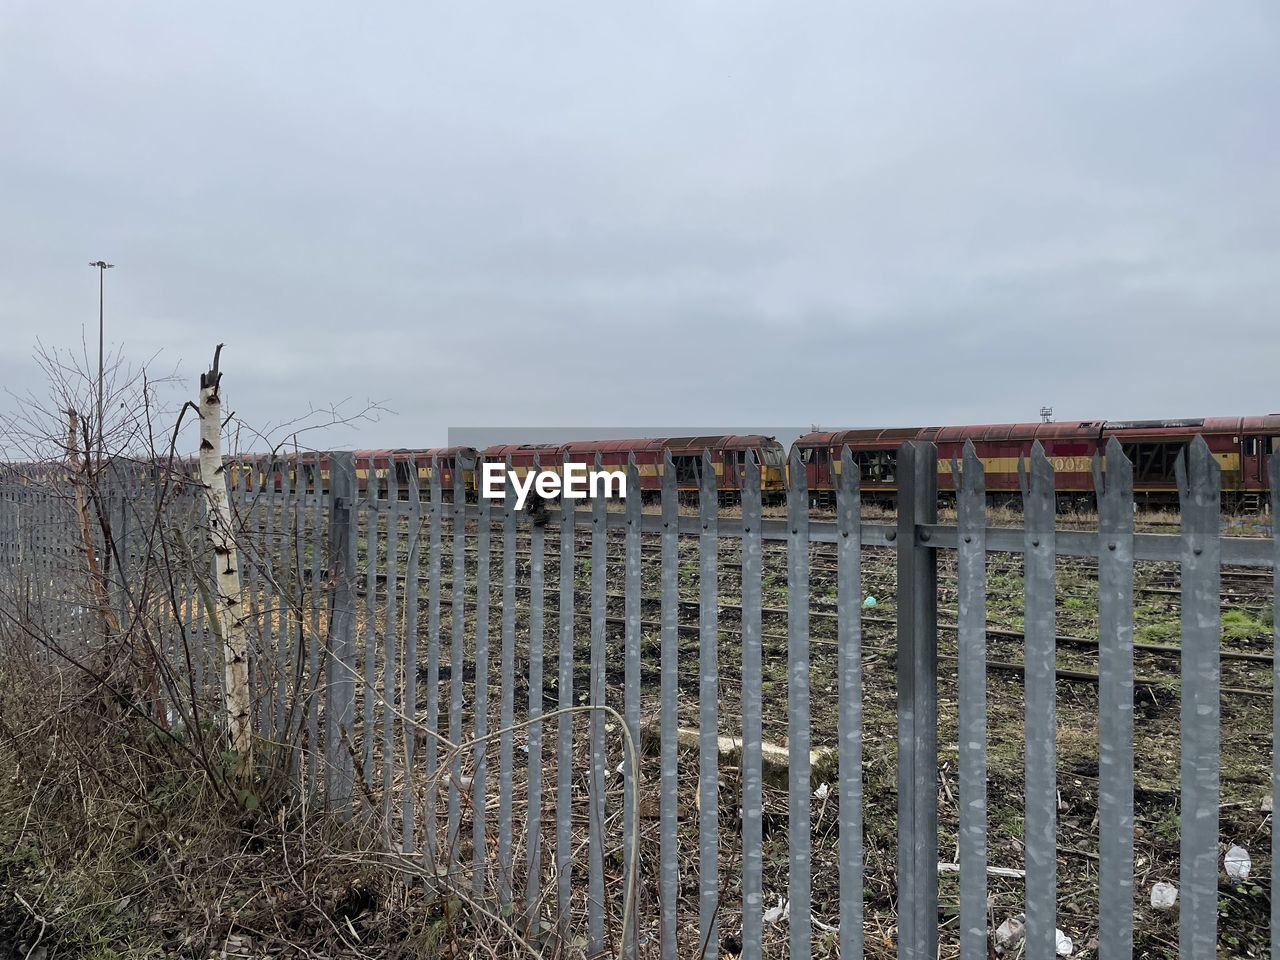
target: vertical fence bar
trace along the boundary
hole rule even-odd
[[[264,659],[263,650],[264,622],[260,591],[261,586],[258,526],[260,507],[260,464],[256,457],[246,458],[244,471],[246,479],[244,509],[242,518],[241,567],[248,574],[241,581],[247,580],[246,599],[251,627],[249,640],[250,658],[249,681],[253,729],[260,734],[264,731],[263,718]],[[162,518],[158,536],[167,540],[172,520],[172,508],[167,480],[161,483],[157,495],[166,498],[161,502]],[[171,625],[169,600],[166,585],[162,587],[161,607],[166,628]],[[169,644],[164,640],[164,650]]]
[[[1280,896],[1275,896],[1275,891],[1280,891],[1280,830],[1276,829],[1274,807],[1276,799],[1280,797],[1280,657],[1273,657],[1273,733],[1272,782],[1273,812],[1271,834],[1271,890],[1270,941],[1272,958],[1280,958]],[[1273,653],[1280,650],[1280,448],[1269,458],[1268,469],[1273,549],[1272,556],[1273,578],[1273,622],[1274,626]]]
[[[863,955],[863,838],[862,737],[861,586],[860,469],[847,446],[842,449],[836,478],[837,544],[837,636],[839,827],[840,898],[839,947],[841,960],[859,960]]]
[[[1202,436],[1196,436],[1176,463],[1181,505],[1182,531],[1181,584],[1182,588],[1181,739],[1181,818],[1179,952],[1182,960],[1212,960],[1216,956],[1218,883],[1220,664],[1221,608],[1220,541],[1220,469]]]
[[[288,681],[291,664],[289,652],[291,645],[291,634],[290,613],[293,603],[291,592],[292,578],[292,561],[291,546],[294,541],[290,534],[293,529],[293,512],[291,508],[291,460],[285,459],[281,479],[280,504],[279,585],[282,595],[280,599],[280,628],[277,635],[276,666],[278,672],[276,687],[277,697],[275,723],[276,735],[283,743],[286,738],[287,703],[290,691]],[[352,511],[353,524],[356,514],[353,506]],[[349,572],[353,577],[355,572],[353,566]],[[331,510],[341,508],[331,504]],[[355,495],[349,494],[349,500],[353,500]]]
[[[289,545],[291,559],[289,568],[291,596],[296,620],[291,638],[292,655],[289,665],[290,696],[286,716],[286,736],[289,742],[289,768],[291,777],[301,777],[302,758],[300,754],[307,707],[305,677],[307,643],[304,607],[305,597],[306,542],[305,477],[302,454],[296,454],[295,459],[295,476],[290,506],[292,539]]]
[[[313,455],[311,514],[312,518],[310,606],[310,642],[308,651],[307,742],[308,752],[307,759],[308,787],[315,791],[317,782],[317,766],[322,756],[319,740],[319,717],[324,686],[320,683],[322,647],[320,632],[320,620],[324,531],[323,467],[319,453]]]
[[[193,538],[194,554],[192,576],[197,585],[195,620],[196,649],[195,658],[195,689],[202,711],[205,707],[209,647],[205,616],[205,596],[211,596],[212,587],[207,578],[209,563],[201,563],[207,535],[207,521],[204,516],[203,496],[197,487],[197,517],[198,527]],[[128,506],[122,500],[113,531],[113,536],[118,552],[115,569],[119,593],[119,623],[127,628],[130,616],[127,573],[125,568],[128,546]],[[283,742],[283,731],[278,723],[277,738]]]
[[[719,956],[718,911],[720,893],[718,867],[719,845],[718,822],[718,695],[718,487],[714,460],[705,448],[702,454],[699,499],[700,524],[699,555],[700,566],[699,681],[699,884],[700,888],[699,945],[703,956]]]
[[[276,550],[275,516],[278,502],[275,480],[274,457],[267,457],[262,461],[267,465],[264,472],[266,481],[263,495],[266,517],[261,552],[266,573],[264,577],[264,613],[262,662],[264,666],[263,700],[264,704],[262,723],[263,736],[269,736],[268,731],[274,731],[274,716],[278,699],[280,634],[283,600],[278,584],[279,570],[275,562]],[[188,529],[184,523],[184,535]]]
[[[567,934],[570,917],[572,852],[572,752],[573,718],[570,713],[561,713],[558,722],[557,786],[556,803],[557,828],[556,832],[557,906],[561,934]],[[574,557],[575,513],[572,501],[562,500],[560,515],[559,614],[559,640],[557,706],[562,710],[573,706],[574,605],[575,579]]]
[[[402,731],[404,758],[404,787],[401,799],[402,850],[407,854],[413,852],[415,840],[415,767],[418,732],[417,716],[419,605],[420,574],[421,510],[419,463],[417,456],[410,453],[408,463],[408,515],[403,623],[404,627],[404,650],[402,670]]]
[[[958,645],[959,851],[960,877],[960,960],[985,960],[988,954],[987,920],[986,845],[987,820],[986,633],[986,501],[984,469],[971,441],[966,441],[963,451],[963,473],[954,457],[951,464],[956,493],[958,546],[957,561]]]
[[[376,480],[372,459],[364,460],[365,483],[366,542],[365,613],[364,633],[362,727],[363,748],[362,755],[364,781],[367,786],[373,786],[375,729],[377,625],[377,575],[379,544],[379,527]],[[299,474],[299,493],[305,490]],[[299,625],[301,629],[301,609],[299,605]],[[298,523],[301,529],[301,515]]]
[[[590,704],[593,708],[589,722],[591,763],[589,788],[588,839],[588,952],[595,955],[605,951],[604,903],[604,859],[603,840],[605,805],[604,715],[601,711],[605,704],[605,635],[607,611],[607,501],[603,490],[592,489],[590,650]],[[601,457],[597,452],[594,465],[597,472],[602,469]]]
[[[640,744],[641,608],[641,534],[643,493],[633,452],[628,456],[627,473],[624,591],[625,643],[624,662],[624,718],[632,742],[638,750]],[[624,769],[623,853],[624,863],[624,885],[636,877],[637,866],[633,852],[635,833],[636,795],[639,788],[638,768],[634,771],[629,757]],[[623,960],[632,960],[636,956],[638,931],[633,912],[633,920],[629,928],[622,931]]]
[[[241,609],[244,630],[252,633],[256,624],[255,572],[252,551],[252,536],[253,466],[251,458],[239,461],[237,473],[237,491],[233,498],[233,525],[237,539],[237,570],[241,596]],[[150,564],[150,552],[158,548],[165,534],[166,518],[161,469],[157,466],[148,470],[147,487],[148,527],[140,545],[140,558],[145,566]],[[256,638],[251,635],[247,639],[248,663],[248,680],[251,704],[256,700],[258,659]],[[154,584],[148,598],[148,610],[164,592],[162,585]],[[157,628],[162,628],[165,621],[163,608],[153,611]]]
[[[1098,955],[1103,960],[1133,956],[1134,878],[1134,741],[1133,584],[1134,519],[1132,466],[1118,440],[1112,437],[1107,444],[1105,475],[1096,456],[1094,462],[1095,488],[1098,493],[1099,531],[1098,565],[1099,575],[1099,938]]]
[[[332,807],[345,814],[350,812],[354,777],[351,754],[347,746],[354,724],[356,595],[355,586],[357,555],[357,516],[355,506],[354,460],[351,453],[330,453],[329,520],[328,558],[332,586],[328,618],[329,673],[326,718],[326,738],[329,801]],[[287,595],[280,598],[281,628],[277,635],[279,644],[284,644],[284,611],[288,605]]]
[[[489,622],[491,539],[491,500],[481,494],[479,501],[479,517],[476,536],[476,595],[474,701],[473,724],[476,739],[472,788],[473,895],[478,898],[484,896],[487,818],[486,814],[488,735]],[[454,458],[455,473],[460,475],[462,471],[460,456]]]
[[[498,869],[499,903],[505,909],[512,901],[512,873],[513,741],[515,678],[516,580],[516,537],[515,494],[510,478],[509,459],[506,466],[502,524],[501,700],[500,706],[499,797]],[[529,805],[540,801],[530,794]]]
[[[906,442],[900,448],[898,466],[897,570],[898,574],[898,792],[899,956],[912,960],[936,960],[938,947],[937,826],[936,787],[937,775],[937,560],[918,525],[936,522],[937,509],[936,447],[931,443]]]
[[[763,880],[762,829],[763,774],[762,765],[762,681],[761,590],[762,568],[761,541],[761,468],[755,452],[749,452],[746,459],[742,496],[741,587],[742,672],[741,705],[743,733],[742,750],[742,960],[760,960],[762,953]]]
[[[1025,768],[1026,948],[1028,960],[1052,960],[1056,955],[1056,716],[1055,497],[1053,469],[1038,441],[1033,444],[1029,469],[1019,463],[1025,519],[1024,560],[1025,624]]]
[[[395,751],[394,738],[397,710],[396,684],[397,674],[397,655],[399,642],[397,617],[399,530],[399,509],[397,471],[398,464],[395,456],[388,456],[385,493],[387,522],[386,531],[385,596],[383,637],[382,712],[382,802],[384,823],[390,831],[394,799],[393,794]]]
[[[527,782],[529,801],[526,812],[526,841],[527,851],[525,908],[531,923],[540,898],[542,838],[541,821],[542,803],[543,731],[544,676],[545,532],[544,522],[540,518],[533,523],[530,536],[529,664],[528,669],[528,757]],[[535,459],[535,474],[540,467]]]
[[[677,956],[678,867],[677,802],[678,780],[678,743],[677,739],[679,562],[678,551],[678,489],[670,449],[664,449],[661,485],[661,575],[660,726],[660,858],[661,956],[666,960]]]
[[[442,523],[444,507],[438,456],[433,455],[429,483],[428,608],[427,663],[424,753],[425,781],[423,820],[424,849],[423,854],[428,866],[434,866],[438,848],[437,825],[437,790],[439,687],[439,665],[441,642]]]
[[[455,468],[453,472],[452,537],[452,583],[449,740],[454,747],[461,742],[465,659],[465,544],[466,540],[465,491],[463,484],[463,472]],[[448,859],[451,870],[458,859],[458,847],[460,836],[460,793],[462,772],[460,751],[454,750],[449,776],[446,838]]]
[[[811,955],[810,860],[811,845],[810,810],[809,566],[808,490],[804,464],[799,449],[793,447],[789,463],[787,501],[788,523],[788,598],[787,613],[788,635],[787,651],[788,667],[788,766],[790,958],[801,960]]]

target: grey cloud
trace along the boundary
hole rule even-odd
[[[0,119],[9,138],[0,160],[0,367],[10,384],[26,382],[33,336],[68,344],[95,320],[96,281],[84,262],[103,255],[120,265],[108,278],[109,335],[137,357],[156,351],[193,378],[211,351],[203,325],[219,322],[234,406],[253,423],[275,422],[343,397],[383,399],[397,413],[360,429],[361,446],[433,446],[456,424],[821,423],[828,426],[1028,419],[1046,402],[1068,417],[1257,413],[1280,409],[1273,378],[1280,351],[1274,308],[1280,288],[1279,18],[1265,2],[1216,6],[1152,1],[1122,5],[919,4],[890,10],[843,4],[471,5],[447,4],[362,10],[284,4],[205,7],[23,5],[7,12],[0,40]]]

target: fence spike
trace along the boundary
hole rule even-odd
[[[788,635],[788,770],[790,950],[790,957],[801,960],[810,956],[812,931],[810,899],[811,845],[810,771],[809,582],[808,490],[805,466],[798,448],[793,445],[788,472],[787,508],[788,518],[788,598],[787,613]]]
[[[1094,471],[1099,517],[1098,566],[1099,688],[1099,956],[1104,958],[1133,956],[1134,876],[1134,781],[1133,548],[1133,468],[1119,441],[1112,437],[1107,444],[1105,477],[1095,456]]]
[[[625,616],[624,717],[633,744],[640,745],[641,621],[641,531],[643,495],[634,453],[628,454],[627,473],[624,591]],[[623,857],[625,878],[639,880],[632,850],[635,830],[637,784],[629,761],[624,767]],[[622,931],[623,957],[632,960],[637,954],[638,927],[634,917],[630,927]]]
[[[423,856],[429,869],[435,870],[439,846],[437,834],[438,800],[438,752],[440,661],[442,641],[441,609],[442,551],[442,530],[444,509],[443,492],[438,456],[433,454],[429,486],[430,506],[428,557],[428,615],[426,696],[424,714],[424,770],[426,783],[423,802]]]
[[[703,955],[715,956],[719,953],[718,910],[720,897],[718,863],[719,836],[718,831],[718,704],[719,692],[718,667],[718,487],[714,461],[709,450],[704,448],[700,463],[699,506],[701,530],[699,541],[699,801],[698,816],[699,838],[699,948]]]
[[[572,838],[573,715],[563,712],[558,719],[556,812],[557,824],[556,836],[557,898],[558,923],[563,937],[567,935],[571,916],[572,887],[571,868],[573,859]],[[560,515],[559,614],[559,637],[557,707],[566,708],[573,706],[573,675],[575,636],[575,525],[576,513],[573,502],[562,497]]]
[[[541,720],[544,698],[545,529],[541,522],[534,522],[531,529],[530,559],[529,660],[528,674],[529,692],[529,724],[528,741],[529,754],[527,778],[529,796],[542,796],[543,748],[543,724]],[[527,868],[525,911],[531,922],[540,901],[542,848],[541,803],[527,804],[526,824]],[[535,455],[534,471],[540,470],[540,461]],[[507,470],[512,467],[507,457]]]
[[[661,488],[661,612],[660,695],[660,853],[661,955],[664,960],[672,960],[678,955],[677,922],[679,894],[678,868],[677,799],[678,784],[677,705],[679,673],[678,656],[679,559],[678,554],[678,488],[670,448],[664,446]]]
[[[1030,465],[1025,474],[1024,514],[1025,520],[1024,565],[1025,624],[1024,635],[1026,753],[1025,758],[1026,804],[1025,816],[1026,900],[1026,947],[1028,960],[1052,960],[1056,955],[1056,846],[1057,815],[1056,772],[1056,632],[1055,563],[1056,557],[1054,472],[1039,441],[1032,445]]]
[[[987,960],[987,856],[986,589],[986,494],[984,468],[971,441],[966,441],[963,450],[963,473],[952,467],[956,491],[957,537],[958,714],[960,913],[960,960]]]
[[[848,446],[842,447],[836,484],[838,540],[837,546],[837,634],[839,807],[840,911],[839,935],[841,960],[860,960],[863,955],[863,813],[862,762],[863,694],[861,650],[861,546],[859,469]]]
[[[1181,807],[1179,951],[1183,960],[1212,960],[1216,956],[1218,883],[1220,663],[1221,612],[1220,539],[1220,469],[1203,438],[1197,435],[1180,456],[1177,470],[1181,497],[1182,534]]]

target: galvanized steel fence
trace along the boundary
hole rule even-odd
[[[351,453],[317,456],[275,476],[251,468],[233,472],[246,602],[252,626],[255,723],[264,744],[299,744],[294,767],[300,786],[344,814],[366,818],[407,854],[423,857],[439,880],[495,907],[514,927],[571,952],[673,957],[713,954],[735,937],[745,959],[763,956],[768,903],[785,894],[789,956],[812,956],[814,930],[833,935],[844,959],[865,953],[863,550],[896,551],[896,953],[931,960],[939,951],[939,554],[953,555],[956,575],[959,957],[988,957],[988,557],[1002,552],[1024,558],[1025,955],[1053,958],[1058,920],[1056,559],[1096,557],[1098,586],[1097,955],[1108,958],[1134,955],[1134,853],[1134,562],[1175,562],[1181,569],[1180,956],[1207,960],[1218,953],[1221,565],[1280,569],[1278,539],[1221,536],[1219,466],[1198,439],[1178,466],[1182,530],[1169,535],[1135,533],[1131,466],[1114,440],[1096,466],[1097,530],[1056,530],[1053,469],[1037,444],[1024,471],[1022,528],[988,526],[983,467],[970,445],[956,464],[955,523],[939,523],[935,447],[908,442],[900,451],[897,521],[864,521],[854,460],[843,454],[833,519],[813,519],[801,464],[792,460],[785,517],[768,515],[759,493],[759,465],[749,461],[740,510],[720,507],[711,458],[705,458],[697,512],[682,511],[670,458],[664,464],[660,513],[645,512],[637,495],[613,509],[602,499],[531,524],[512,498],[468,504],[459,470],[451,491],[396,466],[360,485]],[[198,485],[149,512],[155,478],[125,466],[111,496],[118,555],[113,602],[124,620],[158,610],[157,642],[173,662],[175,711],[185,690],[208,713],[218,705],[220,657],[200,598],[211,582]],[[0,550],[6,573],[64,638],[84,627],[86,601],[68,588],[77,558],[74,514],[57,484],[10,476],[0,489]],[[816,543],[835,550],[835,732],[811,724],[811,557]],[[839,904],[813,905],[813,748],[834,744]],[[786,698],[786,843],[765,835],[766,748],[764,692]],[[148,529],[171,528],[191,559],[189,576],[149,595],[130,576]],[[785,683],[770,682],[779,647],[762,630],[765,545],[786,543]],[[1280,457],[1270,463],[1272,510],[1280,514]],[[728,602],[720,583],[729,569],[739,574],[738,603]],[[556,606],[549,607],[549,559],[558,579]],[[737,637],[737,657],[722,656],[723,636]],[[736,631],[720,621],[727,606],[740,615]],[[696,625],[680,621],[682,606],[697,606]],[[721,712],[729,682],[738,710]],[[681,645],[681,634],[697,636],[697,653]],[[681,595],[696,571],[696,600]],[[1273,833],[1272,882],[1280,859]],[[682,741],[682,717],[697,727]],[[1272,903],[1273,946],[1280,906]]]

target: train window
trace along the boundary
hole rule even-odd
[[[1180,441],[1168,442],[1127,443],[1122,445],[1124,453],[1133,462],[1135,483],[1173,483],[1176,477],[1175,470],[1178,457],[1185,448],[1187,443]]]
[[[700,483],[701,475],[701,454],[692,456],[677,456],[672,459],[676,473],[676,480],[678,484],[696,485]]]
[[[1253,457],[1258,455],[1259,449],[1259,439],[1256,437],[1246,437],[1243,442],[1243,452],[1245,456]]]
[[[414,465],[412,461],[406,460],[398,460],[395,465],[397,482],[403,488],[407,488],[410,482]]]
[[[771,443],[761,447],[760,450],[763,464],[768,466],[781,467],[785,465],[786,459],[785,454],[781,446],[775,443]]]
[[[857,451],[853,453],[854,460],[859,465],[862,482],[877,483],[893,483],[896,479],[896,470],[897,450],[872,450],[870,451]]]
[[[801,449],[800,458],[802,463],[808,464],[813,462],[816,448],[809,447]]]

